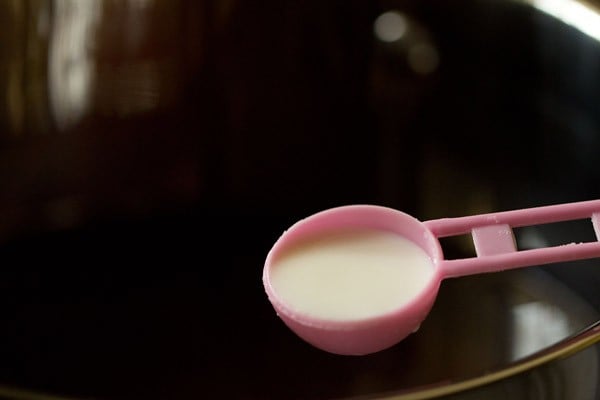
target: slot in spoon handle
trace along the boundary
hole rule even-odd
[[[438,260],[438,265],[444,277],[455,277],[487,272],[491,272],[529,266],[600,257],[600,242],[578,243],[520,251],[516,248],[512,228],[537,225],[548,223],[591,218],[596,236],[600,239],[600,200],[587,201],[493,213],[462,217],[437,219],[424,222],[427,228],[438,238],[472,233],[477,257],[452,260]]]

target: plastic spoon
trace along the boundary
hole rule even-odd
[[[335,208],[320,212],[296,223],[281,236],[268,254],[263,271],[263,283],[269,299],[279,316],[289,328],[306,341],[319,348],[329,352],[347,355],[364,355],[388,348],[418,329],[434,303],[442,279],[552,263],[600,257],[600,242],[574,243],[564,245],[526,250],[517,250],[512,228],[564,221],[591,218],[596,237],[600,239],[600,200],[581,202],[454,218],[446,218],[422,222],[402,212],[389,208],[371,205],[354,205]],[[357,318],[333,319],[320,317],[299,311],[282,296],[273,285],[272,278],[274,265],[281,253],[298,243],[327,232],[352,229],[369,229],[395,233],[417,245],[428,255],[434,270],[427,282],[415,296],[391,311]],[[468,234],[472,235],[477,257],[445,260],[438,238]]]

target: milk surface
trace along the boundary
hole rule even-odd
[[[424,288],[433,275],[434,269],[431,259],[419,246],[397,234],[385,231],[364,229],[333,232],[321,235],[299,243],[283,251],[273,260],[271,274],[271,284],[277,295],[294,310],[316,317],[334,320],[352,320],[378,315],[396,309],[409,301]]]

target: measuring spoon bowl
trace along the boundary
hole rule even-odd
[[[268,254],[263,272],[263,282],[268,297],[279,316],[289,328],[306,341],[321,349],[337,354],[352,355],[361,355],[376,352],[392,346],[417,329],[430,310],[436,297],[441,278],[435,260],[443,258],[442,250],[437,239],[424,224],[409,215],[391,208],[369,205],[355,205],[335,208],[320,212],[298,222],[288,229],[279,239]],[[408,302],[387,313],[354,319],[340,320],[321,318],[298,310],[281,295],[273,284],[271,277],[278,258],[291,248],[314,236],[329,232],[337,232],[341,229],[346,230],[367,229],[391,232],[409,240],[419,246],[430,258],[433,271],[429,279],[418,294]]]

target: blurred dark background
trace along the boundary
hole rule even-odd
[[[480,372],[482,363],[466,363],[457,355],[437,355],[412,342],[385,353],[362,358],[341,358],[316,351],[294,337],[275,316],[261,288],[262,263],[272,243],[291,223],[316,211],[343,204],[370,203],[392,206],[424,219],[596,198],[599,194],[597,158],[600,79],[599,40],[523,1],[392,1],[268,2],[159,0],[5,0],[0,3],[0,252],[3,260],[0,272],[0,383],[44,392],[95,398],[311,398],[340,397],[433,382]],[[597,277],[572,280],[587,301],[598,306]],[[411,373],[410,366],[398,369],[398,360],[421,359],[427,374]],[[490,367],[507,361],[489,356]]]

